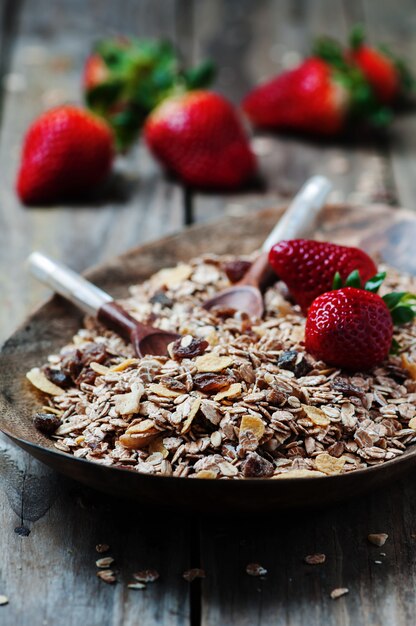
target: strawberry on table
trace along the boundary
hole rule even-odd
[[[235,188],[247,181],[256,171],[256,160],[250,148],[244,129],[232,104],[219,94],[204,90],[198,90],[173,97],[166,100],[149,115],[144,128],[144,137],[153,154],[171,171],[189,185],[202,187]]]
[[[332,289],[333,284],[336,273],[340,274],[340,279],[344,282],[353,271],[358,271],[363,284],[376,274],[377,269],[371,258],[363,251],[357,248],[337,245],[332,243],[301,239],[282,241],[271,248],[269,255],[269,263],[281,280],[285,282],[292,296],[305,314],[312,302],[317,296]]]
[[[336,135],[343,129],[350,105],[350,94],[347,88],[337,77],[332,67],[324,61],[316,57],[312,57],[307,59],[295,69],[287,71],[255,88],[244,98],[242,105],[243,109],[252,123],[256,126],[277,129],[285,129],[305,132],[320,135]]]
[[[49,110],[42,114],[32,123],[25,136],[20,167],[17,178],[16,186],[19,197],[25,204],[50,203],[69,198],[77,197],[92,190],[106,178],[111,168],[113,157],[113,134],[104,121],[86,110],[72,105],[64,105]]]
[[[350,48],[347,54],[347,58],[353,63],[357,65],[373,88],[379,100],[384,103],[389,104],[393,104],[402,96],[411,90],[413,86],[413,80],[409,70],[403,60],[396,57],[384,46],[373,47],[366,43],[364,31],[361,26],[357,26],[353,30],[350,37]]]

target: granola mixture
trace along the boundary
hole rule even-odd
[[[234,479],[261,477],[276,478],[322,476],[348,472],[394,459],[416,440],[416,326],[408,323],[395,331],[395,339],[400,343],[400,353],[370,373],[344,373],[315,360],[303,349],[304,319],[298,307],[289,302],[284,284],[278,282],[265,293],[266,312],[263,319],[250,319],[246,314],[224,309],[208,312],[198,305],[201,301],[236,281],[247,268],[249,258],[205,256],[174,268],[160,271],[142,285],[131,287],[129,298],[120,303],[137,319],[184,335],[183,339],[170,346],[170,357],[135,358],[131,347],[92,318],[86,318],[85,326],[58,355],[50,355],[48,364],[27,373],[30,381],[47,395],[47,404],[36,417],[37,426],[52,437],[59,450],[102,464],[153,474],[203,478]],[[416,279],[400,275],[389,268],[384,290],[416,291]]]

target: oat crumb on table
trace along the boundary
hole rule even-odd
[[[184,338],[170,346],[170,356],[135,358],[131,347],[91,318],[86,319],[85,326],[59,354],[51,355],[47,364],[28,373],[30,381],[47,395],[49,406],[41,406],[42,414],[49,410],[50,416],[37,418],[40,423],[59,425],[52,434],[57,449],[94,462],[144,473],[181,477],[230,480],[265,477],[273,479],[330,476],[376,465],[400,456],[416,439],[416,326],[410,322],[394,332],[402,352],[368,373],[346,373],[314,360],[303,348],[305,320],[298,307],[287,300],[285,288],[279,282],[265,292],[265,314],[263,319],[251,319],[245,314],[222,308],[208,312],[199,304],[230,284],[224,269],[232,257],[219,257],[211,255],[168,270],[163,270],[141,285],[131,287],[130,296],[121,303],[137,319],[182,334]],[[416,291],[416,279],[400,275],[389,268],[384,290]]]

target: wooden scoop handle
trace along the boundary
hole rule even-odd
[[[244,276],[235,286],[251,286],[259,288],[261,290],[268,285],[274,274],[268,263],[268,252],[262,252],[255,260]]]

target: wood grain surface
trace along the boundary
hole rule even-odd
[[[88,205],[22,208],[13,190],[21,140],[30,120],[49,105],[80,99],[80,73],[83,61],[95,37],[118,32],[171,37],[191,61],[211,55],[221,66],[216,87],[237,103],[249,86],[296,61],[296,53],[306,53],[315,34],[329,33],[343,38],[354,21],[363,19],[373,40],[381,39],[406,56],[416,72],[416,8],[411,0],[183,0],[4,0],[0,5],[0,180],[0,341],[5,339],[47,292],[28,277],[23,264],[31,249],[40,249],[80,270],[110,258],[131,246],[181,229],[185,196],[191,200],[197,222],[209,221],[225,215],[241,215],[269,206],[281,205],[313,172],[329,175],[337,188],[331,199],[361,204],[379,202],[416,208],[416,116],[411,110],[400,116],[386,136],[323,144],[298,138],[257,134],[253,144],[260,157],[265,184],[237,194],[186,194],[179,184],[166,178],[141,144],[130,156],[119,159],[113,179]],[[85,625],[223,625],[400,626],[415,624],[416,492],[411,478],[357,501],[320,511],[258,519],[192,519],[182,516],[165,515],[105,497],[60,477],[1,438],[0,453],[0,595],[7,595],[10,603],[0,607],[1,626]],[[112,587],[97,579],[95,543],[109,542],[120,582]],[[154,566],[162,576],[144,591],[127,589],[133,571]],[[184,568],[204,566],[207,579],[189,585],[181,577]],[[259,562],[269,570],[264,581],[244,574],[248,562]],[[382,549],[369,544],[366,537],[369,532],[387,532],[390,538]],[[305,554],[325,552],[326,564],[308,567],[303,561]],[[349,587],[349,594],[335,601],[329,597],[333,587]]]

